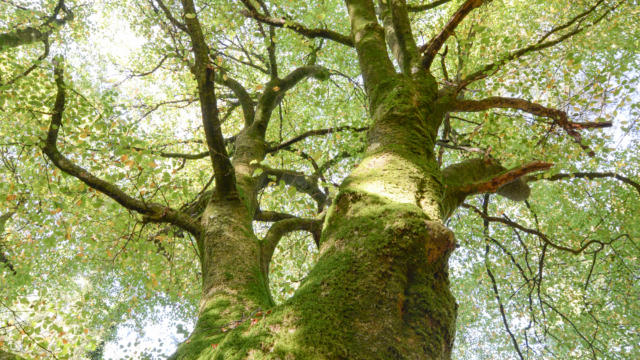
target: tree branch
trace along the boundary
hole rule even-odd
[[[59,0],[51,16],[41,25],[37,27],[27,27],[10,32],[4,33],[0,33],[0,51],[6,48],[11,48],[42,41],[46,41],[54,29],[54,25],[61,26],[73,19],[73,14],[65,5],[63,0]],[[65,15],[61,18],[57,18],[61,11]]]
[[[318,179],[313,176],[308,176],[303,173],[289,170],[277,169],[263,165],[258,166],[263,170],[263,180],[258,186],[258,188],[264,188],[270,181],[268,177],[270,175],[274,177],[276,182],[282,181],[286,184],[293,187],[297,190],[310,196],[315,200],[318,205],[318,212],[321,212],[327,202],[327,195],[317,186]]]
[[[450,2],[453,0],[439,0],[420,5],[408,5],[406,9],[410,12],[420,12],[429,10],[445,4]]]
[[[186,33],[188,33],[187,27],[182,23],[175,18],[168,7],[166,6],[162,0],[155,0],[158,4],[158,5],[165,15],[168,20],[175,26]],[[151,0],[152,6],[153,4],[153,0]]]
[[[584,12],[579,14],[564,24],[553,28],[542,36],[536,43],[511,52],[498,61],[484,66],[475,72],[464,77],[458,85],[461,89],[473,82],[484,78],[490,75],[490,73],[494,73],[507,63],[534,52],[543,50],[554,46],[566,40],[583,31],[589,26],[593,26],[597,24],[622,3],[622,1],[615,6],[610,8],[590,24],[585,26],[580,26],[581,22],[599,6],[605,1],[599,0],[596,4]],[[576,22],[579,22],[577,27],[553,40],[544,41],[550,36],[561,30],[568,28]]]
[[[539,171],[547,170],[553,166],[553,164],[539,161],[533,161],[516,168],[509,170],[486,181],[482,182],[477,182],[462,186],[459,190],[470,194],[481,193],[496,193],[501,187],[518,179],[529,173]]]
[[[537,230],[531,229],[510,220],[503,218],[493,217],[486,215],[479,209],[469,204],[463,203],[461,206],[465,208],[470,209],[481,216],[485,221],[500,223],[522,231],[536,236],[549,246],[557,250],[571,253],[575,255],[581,254],[585,250],[593,244],[601,246],[608,245],[616,239],[614,239],[606,243],[598,240],[590,240],[586,242],[579,248],[572,248],[556,244],[550,240],[548,236]]]
[[[149,222],[166,222],[176,225],[197,236],[201,233],[200,225],[194,222],[192,218],[185,214],[165,206],[154,203],[148,203],[130,196],[115,185],[97,177],[71,161],[60,153],[57,147],[57,142],[59,131],[62,126],[62,118],[65,107],[65,90],[63,69],[61,61],[57,61],[54,73],[57,92],[54,107],[52,111],[51,121],[43,149],[43,151],[56,167],[62,171],[78,179],[94,189],[108,196],[127,209],[135,211],[145,216],[145,220]]]
[[[278,68],[276,50],[276,42],[275,40],[276,36],[275,29],[273,25],[269,25],[269,35],[265,34],[262,29],[262,25],[259,21],[258,24],[264,37],[268,44],[267,46],[267,50],[269,62],[269,67],[270,69],[269,74],[272,79],[278,78]],[[267,6],[263,0],[256,0],[259,4],[263,11],[266,16],[271,17],[271,15]]]
[[[627,177],[611,172],[577,172],[573,173],[561,173],[546,177],[542,174],[529,176],[524,180],[527,182],[539,181],[540,180],[553,181],[565,179],[578,178],[594,179],[603,178],[614,178],[635,188],[635,189],[640,195],[640,183],[634,181]]]
[[[356,132],[360,132],[367,131],[369,127],[359,127],[361,128],[350,126],[341,126],[341,127],[322,129],[310,130],[284,142],[275,146],[267,148],[266,152],[269,153],[275,152],[288,147],[309,137],[314,136],[318,136],[330,134],[348,130]]]
[[[290,214],[277,212],[273,211],[264,211],[258,208],[255,213],[253,220],[257,221],[268,222],[275,222],[287,219],[295,218],[295,216]]]
[[[468,196],[483,193],[497,193],[513,201],[525,201],[530,194],[530,187],[520,178],[529,173],[550,168],[552,164],[538,161],[534,161],[510,170],[506,169],[495,160],[490,158],[474,158],[449,166],[442,170],[445,189],[445,195],[443,199],[443,211],[446,218],[450,217],[453,213],[464,201]]]
[[[247,17],[252,18],[262,23],[268,24],[277,27],[290,29],[299,34],[309,38],[323,38],[337,42],[350,47],[354,46],[352,39],[350,37],[328,29],[318,29],[308,28],[301,24],[287,19],[270,17],[259,13],[248,0],[242,0],[242,1],[248,9],[240,12]]]
[[[521,360],[525,360],[514,335],[510,329],[503,304],[498,289],[496,280],[491,270],[489,259],[490,247],[489,242],[486,242],[485,249],[485,267],[491,282],[495,298],[499,306],[499,309],[505,329],[510,337],[515,349]],[[489,235],[489,222],[486,217],[483,222],[483,234],[486,240],[492,239]],[[486,216],[488,217],[488,211],[489,195],[485,195],[482,212]]]
[[[388,56],[384,30],[378,22],[372,0],[346,0],[351,26],[351,36],[354,40],[354,44],[359,58],[359,65],[364,81],[366,91],[371,99],[372,108],[376,107],[378,99],[383,94],[376,94],[380,84],[387,82],[396,76],[396,72],[391,61]]]
[[[319,219],[310,219],[293,217],[275,222],[270,228],[261,243],[261,257],[263,270],[265,274],[268,274],[269,265],[275,249],[281,238],[290,232],[299,231],[306,231],[311,233],[317,246],[319,246],[320,234],[323,220]]]
[[[287,92],[301,81],[309,77],[314,77],[320,80],[324,80],[328,78],[329,72],[325,67],[315,65],[305,66],[297,68],[289,73],[285,78],[281,79],[276,78],[271,80],[266,84],[265,88],[258,101],[254,123],[252,124],[259,132],[263,136],[265,135],[272,112],[282,100]]]
[[[36,69],[41,62],[49,55],[50,47],[48,39],[44,38],[46,39],[42,40],[44,47],[44,51],[42,55],[37,58],[31,66],[21,73],[15,76],[3,84],[0,81],[0,85],[4,86],[9,85],[14,83],[20,79],[29,75],[32,71]],[[1,44],[1,39],[0,42]],[[0,79],[1,81],[1,76]]]
[[[471,11],[481,6],[486,0],[467,0],[456,12],[445,26],[440,33],[439,33],[426,44],[420,48],[420,52],[424,54],[422,60],[422,64],[425,69],[429,69],[437,53],[447,40],[454,32],[457,27]]]
[[[253,122],[255,118],[255,104],[251,96],[241,83],[231,78],[226,74],[217,74],[215,79],[217,83],[221,84],[231,89],[238,99],[242,108],[243,112],[245,126],[250,126]]]
[[[417,46],[413,37],[410,20],[409,21],[405,0],[378,0],[378,6],[383,23],[387,42],[392,50],[399,66],[405,74],[411,74],[419,68],[419,64],[420,58]]]
[[[226,149],[221,129],[214,85],[215,73],[214,68],[209,59],[209,48],[204,37],[201,26],[198,20],[193,0],[182,0],[187,31],[192,42],[195,64],[192,70],[197,82],[201,108],[203,125],[209,151],[215,174],[216,191],[222,197],[233,197],[237,196],[235,173]]]
[[[460,100],[454,103],[450,111],[455,112],[478,112],[498,108],[504,108],[520,110],[537,116],[549,118],[553,120],[553,124],[559,126],[569,135],[573,138],[575,142],[591,156],[596,154],[582,143],[582,137],[578,130],[587,129],[604,128],[612,126],[612,122],[592,122],[582,123],[569,121],[567,113],[558,109],[550,108],[523,99],[504,97],[491,97],[480,100]]]

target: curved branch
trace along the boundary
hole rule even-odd
[[[370,128],[366,127],[361,127],[359,128],[351,126],[341,126],[341,127],[322,129],[311,130],[297,136],[273,147],[269,147],[266,151],[268,153],[275,152],[284,148],[286,148],[311,136],[318,136],[330,134],[348,130],[356,132],[361,132],[366,131]]]
[[[408,5],[407,7],[407,11],[412,12],[420,12],[429,10],[445,4],[450,2],[453,0],[438,0],[426,4],[418,5]]]
[[[329,75],[328,69],[317,65],[311,65],[297,68],[289,73],[285,78],[281,79],[274,78],[267,83],[263,92],[258,100],[254,124],[252,124],[259,132],[263,136],[264,136],[273,111],[282,100],[288,90],[292,89],[296,85],[303,80],[309,77],[313,77],[320,80],[326,80]]]
[[[293,187],[299,191],[307,194],[313,198],[318,205],[318,212],[322,211],[328,199],[327,195],[318,187],[317,182],[318,181],[317,177],[309,176],[299,172],[289,170],[277,169],[263,165],[258,166],[263,170],[264,174],[262,182],[258,186],[258,188],[264,188],[270,181],[268,177],[270,175],[276,178],[276,182],[282,181],[286,184]]]
[[[301,24],[284,18],[276,18],[260,14],[251,4],[251,8],[245,4],[250,4],[248,0],[243,0],[243,2],[248,9],[240,12],[245,16],[275,27],[290,29],[299,34],[309,38],[323,38],[334,41],[347,46],[352,47],[354,46],[352,39],[350,37],[328,29],[320,29],[308,28]]]
[[[253,220],[257,221],[268,222],[275,222],[287,219],[295,218],[295,216],[290,214],[277,212],[273,211],[264,211],[258,208],[255,213]]]
[[[546,177],[542,174],[532,176],[528,176],[525,180],[526,182],[530,182],[542,180],[553,181],[565,179],[578,178],[596,179],[599,178],[614,178],[635,188],[635,189],[640,195],[640,183],[634,181],[627,177],[611,172],[576,172],[574,173],[561,173]]]
[[[290,232],[299,231],[306,231],[311,233],[317,246],[319,246],[320,234],[323,220],[319,219],[311,219],[294,217],[276,222],[271,226],[261,243],[261,258],[263,270],[265,274],[268,274],[269,265],[275,249],[281,238]]]
[[[250,95],[246,89],[241,83],[236,80],[231,78],[226,74],[218,74],[215,79],[217,83],[221,84],[231,89],[238,99],[242,108],[244,117],[245,126],[249,126],[253,123],[255,116],[255,105],[253,100]]]
[[[437,53],[447,40],[454,32],[457,27],[471,11],[481,6],[486,0],[467,0],[456,12],[442,30],[426,44],[420,48],[420,52],[424,54],[422,61],[423,67],[428,70],[430,67]]]
[[[518,179],[531,172],[541,171],[550,169],[553,165],[552,163],[547,163],[539,161],[534,161],[504,172],[486,181],[468,184],[460,187],[459,190],[470,194],[483,193],[493,193],[498,191],[502,187]]]
[[[573,122],[568,120],[568,114],[564,111],[547,107],[523,99],[506,97],[490,97],[482,100],[460,100],[455,102],[450,110],[453,112],[478,112],[498,108],[503,108],[519,110],[538,116],[553,119],[553,124],[562,128],[567,134],[571,136],[578,145],[583,149],[587,151],[590,156],[596,155],[588,146],[582,143],[582,137],[578,130],[587,129],[605,128],[612,126],[612,122]]]
[[[65,87],[63,77],[63,70],[61,62],[57,61],[54,73],[57,93],[45,144],[42,150],[57,168],[83,182],[92,188],[105,194],[127,209],[135,211],[145,216],[145,220],[149,222],[165,222],[173,224],[186,230],[197,236],[201,233],[200,225],[194,222],[192,218],[183,213],[156,203],[147,203],[139,199],[134,198],[127,194],[117,186],[97,177],[81,167],[77,165],[60,153],[57,147],[57,142],[59,131],[62,126],[62,118],[65,107]]]
[[[328,79],[329,75],[329,70],[323,66],[315,65],[310,65],[297,68],[291,72],[279,82],[280,91],[286,92],[292,88],[301,81],[309,77],[313,77],[319,80],[324,80]]]

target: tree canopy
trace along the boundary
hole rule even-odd
[[[251,227],[267,253],[266,270],[274,304],[285,304],[318,261],[324,221],[343,181],[370,151],[373,104],[393,89],[371,87],[372,79],[384,84],[386,74],[373,65],[390,59],[366,59],[377,45],[393,57],[392,72],[407,75],[424,68],[438,89],[425,88],[449,100],[431,147],[446,181],[442,220],[455,234],[458,244],[449,261],[452,292],[458,303],[453,359],[640,359],[640,195],[640,3],[635,0],[412,0],[348,1],[328,0],[198,0],[94,1],[72,0],[0,0],[0,360],[12,353],[25,358],[96,359],[125,323],[141,331],[146,320],[159,321],[166,313],[181,326],[195,323],[207,271],[223,258],[207,260],[202,242],[207,204],[235,194],[255,210]],[[362,40],[371,25],[352,20],[371,3],[387,43]],[[256,132],[261,151],[256,155],[250,142],[236,140],[249,129]],[[136,357],[161,358],[152,345]],[[247,181],[254,181],[255,196],[242,192]],[[229,259],[228,268],[243,267],[241,259]]]

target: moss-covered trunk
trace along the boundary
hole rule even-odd
[[[435,140],[446,102],[444,98],[438,99],[436,80],[425,70],[420,68],[415,42],[397,42],[404,53],[403,74],[398,74],[388,57],[384,30],[377,21],[372,0],[346,0],[353,38],[365,87],[370,100],[370,127],[367,150],[362,161],[343,183],[327,214],[321,237],[318,261],[292,298],[277,307],[272,306],[268,290],[262,246],[251,230],[251,216],[255,210],[255,185],[251,185],[251,164],[263,160],[260,144],[252,143],[249,133],[241,134],[234,158],[234,166],[242,195],[210,202],[203,218],[205,233],[202,243],[204,291],[200,316],[194,332],[175,355],[179,359],[449,359],[453,344],[456,313],[456,303],[450,292],[447,268],[448,256],[455,247],[454,235],[443,225],[443,178],[434,155]],[[410,27],[399,26],[393,31],[396,37],[410,33]]]
[[[449,359],[453,342],[456,305],[449,288],[446,259],[455,246],[452,233],[442,225],[441,204],[443,191],[438,167],[433,155],[433,145],[440,114],[434,106],[436,95],[420,81],[415,81],[399,75],[386,83],[384,93],[371,113],[373,125],[369,135],[369,146],[364,159],[344,182],[327,215],[322,234],[319,260],[293,297],[283,305],[271,307],[264,274],[260,270],[260,245],[251,231],[250,202],[237,199],[211,202],[202,220],[207,230],[203,242],[204,291],[200,317],[195,331],[175,356],[182,359]]]

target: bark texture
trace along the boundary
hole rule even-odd
[[[272,307],[266,280],[266,267],[259,267],[261,247],[251,230],[251,201],[211,201],[203,216],[204,237],[202,242],[204,293],[197,329],[175,355],[177,359],[237,358],[300,359],[449,359],[453,344],[456,304],[449,290],[447,258],[455,246],[453,234],[442,224],[443,179],[434,157],[432,144],[441,115],[435,106],[435,92],[421,82],[397,74],[386,86],[388,90],[372,111],[373,125],[369,134],[369,146],[365,158],[344,182],[329,211],[321,235],[319,260],[293,297],[283,305]],[[251,184],[250,177],[237,183]],[[250,188],[243,188],[240,193],[250,194]],[[245,164],[237,164],[239,174]]]

